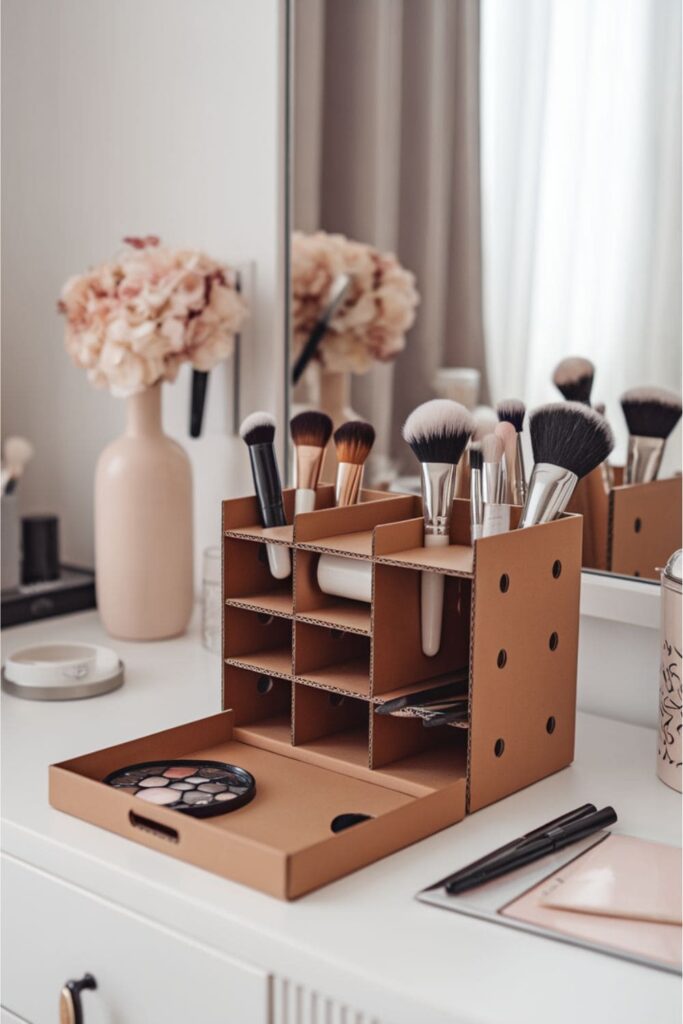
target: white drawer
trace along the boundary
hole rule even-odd
[[[3,908],[2,921],[2,1006],[32,1024],[57,1024],[59,994],[66,980],[81,978],[87,971],[96,978],[97,990],[83,992],[84,1024],[265,1024],[270,1020],[270,979],[267,972],[239,962],[9,857],[2,855]]]

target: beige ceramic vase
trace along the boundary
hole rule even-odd
[[[131,640],[156,640],[182,634],[188,626],[193,604],[192,525],[192,477],[189,459],[181,447],[163,433],[161,422],[161,383],[128,399],[125,433],[105,449],[98,460],[95,483],[95,545],[97,604],[105,629],[114,637]]]

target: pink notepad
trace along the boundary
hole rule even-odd
[[[674,967],[681,967],[681,849],[630,837],[613,835],[500,910],[504,916],[589,942],[607,946]]]

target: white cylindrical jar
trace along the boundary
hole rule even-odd
[[[682,658],[683,644],[681,615],[682,609],[682,582],[683,550],[678,550],[669,560],[661,575],[661,636],[659,710],[660,714],[658,740],[657,773],[660,780],[680,793],[682,789],[683,729],[682,708]]]

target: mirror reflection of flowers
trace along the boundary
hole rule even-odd
[[[324,311],[334,282],[342,274],[351,275],[351,284],[345,299],[333,316],[318,347],[315,358],[325,371],[363,373],[370,369],[374,361],[391,361],[405,348],[405,335],[413,323],[419,298],[413,274],[402,266],[393,254],[380,251],[371,245],[351,240],[342,235],[319,231],[312,234],[294,232],[292,242],[292,288],[294,357],[299,354]]]
[[[69,279],[62,289],[58,310],[66,317],[65,346],[74,363],[87,371],[88,378],[96,387],[108,387],[114,395],[124,397],[141,392],[162,381],[174,381],[182,362],[190,362],[195,369],[206,371],[233,353],[234,339],[248,314],[247,305],[237,289],[235,271],[196,250],[161,247],[156,236],[123,239],[128,247],[116,259]]]

